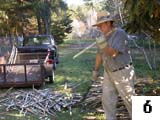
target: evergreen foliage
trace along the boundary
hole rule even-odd
[[[153,38],[157,41],[160,41],[160,4],[159,0],[125,0],[125,10],[127,13],[127,23],[126,28],[128,31],[133,33],[138,32],[144,32],[151,36]]]
[[[68,15],[59,19],[55,19],[55,21],[51,23],[54,23],[51,25],[51,29],[55,39],[58,45],[59,44],[64,42],[64,40],[63,39],[67,37],[67,34],[65,33],[71,33],[72,31],[72,27],[70,23],[73,21],[70,19],[70,15]]]
[[[63,0],[33,0],[35,1],[29,0],[6,0],[1,2],[0,7],[0,27],[1,27],[0,31],[0,35],[16,35],[21,34],[25,35],[36,34],[51,34],[56,37],[57,42],[60,38],[61,39],[60,41],[65,38],[67,33],[68,34],[72,31],[67,29],[72,29],[70,25],[72,21],[69,16],[70,16],[67,11],[68,11],[68,7],[66,3],[63,2]],[[58,38],[59,32],[60,30],[62,32]],[[63,14],[65,13],[66,15]],[[57,17],[52,17],[55,16]]]

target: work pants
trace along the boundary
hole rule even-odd
[[[106,116],[106,120],[116,120],[116,106],[118,98],[118,95],[120,95],[123,100],[126,107],[129,113],[130,117],[132,116],[132,109],[131,96],[133,96],[135,95],[134,86],[133,80],[135,79],[135,75],[133,66],[131,66],[124,68],[124,69],[113,72],[108,71],[104,71],[103,91],[102,98],[102,103],[104,111]]]

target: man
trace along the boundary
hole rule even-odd
[[[23,35],[18,35],[17,40],[18,38],[18,44],[19,46],[23,46],[23,38],[24,40]]]
[[[127,35],[124,30],[123,30],[119,28],[115,28],[113,25],[114,20],[113,19],[108,13],[104,14],[101,14],[98,18],[97,23],[92,26],[96,27],[95,26],[102,32],[102,37],[100,37],[97,41],[98,51],[96,57],[95,67],[93,73],[93,80],[97,79],[100,67],[103,61],[104,69],[104,75],[103,88],[102,99],[102,103],[106,117],[107,120],[116,120],[116,106],[118,95],[119,94],[122,98],[131,118],[132,114],[131,116],[132,111],[131,96],[135,95],[133,82],[134,76],[134,69],[132,65],[132,61],[129,52],[127,42]]]

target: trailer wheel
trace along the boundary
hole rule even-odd
[[[52,72],[52,74],[53,75],[49,76],[49,83],[53,83],[54,79],[54,69]]]

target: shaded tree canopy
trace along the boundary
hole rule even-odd
[[[61,35],[63,32],[63,37],[62,35],[59,37],[56,35],[57,40],[61,39],[60,41],[65,38],[67,33],[70,33],[72,28],[70,24],[72,23],[70,16],[68,12],[68,8],[67,4],[62,1],[64,0],[4,0],[6,1],[1,1],[0,8],[0,27],[1,27],[0,31],[0,35],[14,35],[21,34],[25,35],[32,34],[55,34],[59,32],[55,32],[56,30],[61,31]],[[64,22],[67,21],[67,25],[65,24],[57,24],[57,20]],[[56,24],[53,23],[55,22]]]
[[[155,40],[160,42],[160,4],[159,0],[125,0],[125,9],[124,9],[127,14],[127,23],[126,28],[128,31],[133,33],[138,32],[144,32],[151,36],[151,37],[155,39]]]
[[[148,35],[154,39],[155,40],[160,42],[160,1],[158,0],[101,0],[103,1],[99,1],[99,6],[101,6],[99,10],[100,11],[104,10],[108,11],[113,14],[120,19],[122,24],[126,30],[130,33],[144,33]],[[94,0],[84,0],[86,3],[86,5],[94,7],[97,5]]]

